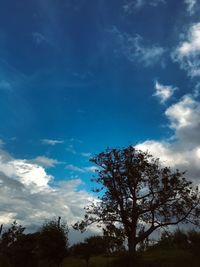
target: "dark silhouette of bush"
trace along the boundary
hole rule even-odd
[[[92,236],[90,237],[85,239],[84,242],[81,242],[72,246],[71,249],[71,254],[76,257],[80,257],[80,258],[85,260],[87,266],[89,265],[89,261],[92,256],[102,255],[107,253],[108,251],[108,245],[109,245],[107,241],[104,237],[100,236]]]
[[[68,229],[67,225],[63,223],[62,225],[60,222],[60,217],[57,222],[57,220],[52,220],[45,223],[43,225],[39,231],[37,243],[37,254],[39,259],[44,265],[55,264],[59,267],[64,258],[67,254],[68,244]]]

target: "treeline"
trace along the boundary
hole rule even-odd
[[[44,223],[38,231],[34,233],[25,234],[25,227],[18,224],[15,220],[9,228],[2,232],[0,239],[0,267],[24,267],[47,266],[57,266],[59,267],[64,258],[67,256],[69,248],[68,239],[68,228],[66,224],[60,222],[60,218],[57,220],[52,220]]]
[[[2,232],[0,239],[0,267],[59,267],[72,266],[71,262],[77,266],[94,266],[111,267],[116,266],[124,267],[129,266],[130,262],[129,255],[127,248],[122,239],[108,235],[100,236],[92,236],[79,243],[69,246],[68,237],[69,230],[66,224],[61,222],[59,216],[58,220],[52,220],[44,223],[37,232],[26,234],[23,226],[13,222],[10,227]],[[173,233],[163,232],[160,239],[153,242],[148,239],[138,245],[135,264],[145,267],[168,266],[174,267],[179,266],[190,266],[195,267],[199,266],[200,258],[200,233],[194,230],[186,231],[177,230]],[[91,259],[97,259],[93,261]]]
[[[119,253],[124,252],[125,248],[122,239],[106,235],[102,236],[92,236],[87,238],[82,242],[70,246],[68,240],[69,229],[66,223],[61,223],[61,217],[56,220],[51,220],[44,223],[37,232],[25,234],[25,227],[19,224],[15,220],[10,227],[2,231],[0,238],[0,267],[18,267],[55,266],[63,266],[62,263],[65,258],[78,258],[83,261],[88,267],[91,257],[100,255],[109,256]]]

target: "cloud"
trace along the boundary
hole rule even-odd
[[[160,3],[164,4],[167,2],[164,0],[134,0],[136,1],[131,1],[123,5],[123,8],[125,13],[129,13],[129,14],[135,11],[136,10],[140,9],[146,5],[152,6],[153,7],[157,7]]]
[[[80,155],[84,157],[89,158],[92,156],[92,153],[86,152],[81,152]]]
[[[43,139],[40,141],[44,144],[54,146],[58,144],[61,144],[65,142],[63,140],[49,139]]]
[[[177,91],[177,88],[172,86],[167,85],[163,85],[157,81],[155,83],[155,90],[156,92],[152,95],[157,97],[161,100],[160,101],[162,104],[166,102],[173,94],[176,89]]]
[[[66,149],[67,151],[74,155],[78,154],[77,153],[77,151],[75,149],[73,144],[69,144]]]
[[[193,15],[195,12],[195,7],[197,3],[197,0],[185,0],[184,2],[187,6],[187,12],[190,14],[188,15]]]
[[[66,169],[71,171],[74,172],[86,173],[87,172],[94,172],[99,169],[95,166],[83,167],[79,167],[72,164],[70,164],[65,167]]]
[[[0,83],[0,90],[11,91],[12,91],[12,87],[10,83],[4,80],[1,80]]]
[[[130,36],[132,35],[125,33],[121,33],[115,26],[109,31],[113,34],[116,39],[119,49],[116,51],[120,54],[121,54],[126,57],[129,61],[134,62],[138,62],[142,64],[146,67],[152,66],[153,65],[161,61],[161,64],[163,64],[162,57],[165,52],[165,49],[157,44],[151,44],[149,45],[145,44],[144,40],[140,35]]]
[[[172,58],[174,61],[179,63],[181,68],[182,69],[186,70],[189,76],[193,77],[198,76],[200,76],[200,23],[196,23],[191,26],[188,32],[184,37],[185,41],[180,42],[179,46],[174,50],[172,54]]]
[[[70,225],[83,218],[84,211],[84,207],[92,201],[96,199],[87,192],[80,189],[82,182],[80,179],[63,180],[59,182],[54,181],[52,184],[54,178],[46,172],[45,168],[34,163],[31,163],[26,160],[13,158],[6,150],[0,150],[0,223],[7,224],[15,220],[28,228],[28,230],[35,230],[42,224],[45,219],[51,219],[60,216]]]
[[[70,164],[65,167],[65,168],[70,171],[74,172],[78,172],[83,173],[85,172],[84,168],[81,168],[72,164]]]
[[[181,99],[174,104],[168,107],[165,111],[165,115],[169,122],[169,127],[173,132],[173,134],[170,141],[164,141],[148,140],[142,143],[137,145],[137,148],[144,150],[148,150],[153,156],[160,158],[163,164],[182,170],[188,170],[187,175],[190,179],[194,180],[197,183],[199,183],[200,163],[200,134],[199,136],[200,128],[200,102],[192,95],[184,95]]]
[[[95,172],[99,169],[95,166],[89,166],[91,167],[86,167],[84,168],[86,172]]]
[[[6,144],[5,143],[1,138],[0,140],[0,147],[2,147]]]
[[[35,158],[36,159],[31,160],[31,162],[47,168],[50,167],[55,167],[56,165],[62,163],[58,161],[58,160],[46,157],[47,156],[39,156]]]
[[[170,122],[170,127],[175,130],[176,135],[183,131],[183,130],[194,129],[198,128],[200,123],[200,109],[199,102],[195,100],[192,96],[188,95],[184,95],[178,103],[174,104],[168,108],[165,112],[165,114],[168,118]],[[200,141],[200,137],[198,140]]]
[[[52,180],[52,176],[47,174],[43,168],[37,164],[30,163],[26,160],[22,159],[16,159],[12,158],[9,154],[7,154],[2,150],[0,150],[0,173],[2,173],[6,176],[9,177],[14,180],[18,181],[24,185],[31,188],[30,189],[31,191],[40,190],[44,188],[48,188],[48,183]]]

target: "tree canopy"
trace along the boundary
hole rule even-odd
[[[53,220],[49,221],[45,223],[44,223],[39,232],[38,241],[38,250],[39,258],[43,259],[45,261],[56,263],[58,267],[66,255],[68,244],[68,229],[67,225],[63,223],[61,225],[60,220],[60,216],[58,220],[59,221]]]
[[[92,236],[85,239],[84,242],[81,242],[76,244],[71,247],[71,251],[73,255],[78,256],[86,261],[86,266],[89,266],[89,261],[92,256],[95,256],[105,254],[109,248],[107,240],[105,239],[101,236]]]
[[[173,170],[169,167],[164,167],[160,164],[159,160],[152,157],[149,153],[138,150],[130,146],[122,149],[108,149],[94,157],[91,161],[97,165],[98,169],[93,181],[100,186],[95,190],[99,195],[99,201],[87,206],[84,220],[75,224],[74,228],[83,231],[89,225],[93,223],[101,224],[104,230],[114,233],[118,236],[121,235],[128,241],[129,252],[135,252],[137,244],[143,241],[157,229],[181,223],[192,223],[199,226],[198,218],[200,211],[199,206],[200,200],[198,188],[194,188],[191,181],[188,181],[185,177],[185,173],[178,170]]]

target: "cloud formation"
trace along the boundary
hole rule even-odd
[[[169,128],[174,131],[170,141],[164,141],[148,140],[142,143],[137,145],[137,148],[145,151],[147,150],[154,156],[160,158],[164,165],[168,165],[174,168],[178,168],[181,170],[188,170],[187,175],[190,179],[192,179],[197,183],[199,183],[200,165],[200,134],[199,136],[200,128],[200,102],[192,95],[184,95],[178,102],[170,106],[166,109],[165,114],[169,121]]]
[[[39,165],[46,168],[51,167],[55,167],[56,165],[62,163],[58,161],[58,160],[46,157],[47,156],[39,156],[35,158],[36,159],[31,160],[31,162]]]
[[[187,12],[190,14],[188,15],[193,15],[195,13],[195,9],[197,2],[197,0],[185,0],[184,3],[185,3],[187,7]]]
[[[177,88],[172,86],[166,85],[164,85],[160,83],[157,80],[155,83],[155,93],[152,95],[157,97],[159,98],[161,103],[163,104],[173,95],[175,90],[177,90]]]
[[[186,70],[189,76],[193,77],[198,76],[200,76],[200,23],[195,23],[197,24],[194,24],[190,27],[188,32],[184,37],[185,40],[180,42],[179,46],[178,46],[172,54],[172,58],[174,61],[179,63],[181,68],[182,69]]]
[[[40,141],[44,144],[54,146],[58,144],[61,144],[65,142],[63,140],[49,139],[43,139]]]
[[[157,44],[145,44],[144,39],[139,35],[131,36],[130,34],[126,33],[121,33],[114,25],[110,31],[114,36],[116,39],[118,45],[118,49],[117,52],[122,54],[124,56],[130,61],[134,63],[134,62],[138,62],[142,64],[146,67],[152,66],[157,63],[161,61],[161,65],[163,63],[162,61],[162,57],[165,52],[165,49]]]
[[[134,0],[136,1],[131,1],[123,5],[124,12],[129,14],[145,6],[146,5],[152,6],[153,7],[157,7],[160,3],[164,4],[167,2],[164,0]]]
[[[2,147],[6,144],[5,143],[1,138],[0,140],[0,147]]]
[[[36,230],[39,225],[46,219],[51,219],[60,216],[70,225],[81,219],[83,216],[85,206],[94,199],[88,192],[77,188],[83,183],[80,179],[75,179],[51,183],[54,178],[47,173],[45,169],[37,164],[29,162],[25,160],[13,158],[9,153],[4,150],[0,150],[0,223],[6,224],[10,223],[15,219],[30,229]]]
[[[94,172],[99,169],[95,166],[83,167],[79,167],[72,164],[70,164],[65,167],[65,168],[70,171],[75,172],[83,173],[90,172]]]

